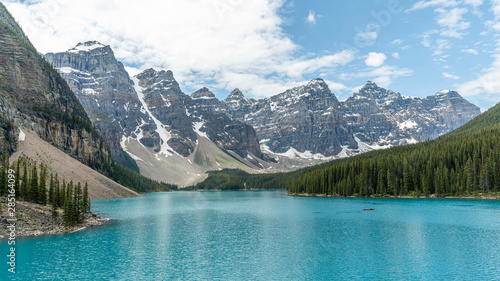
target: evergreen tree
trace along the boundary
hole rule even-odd
[[[42,163],[40,165],[40,172],[38,188],[38,198],[37,203],[44,205],[47,203],[47,189],[46,185],[47,177],[47,170],[46,166]]]
[[[26,160],[24,159],[22,160],[23,164],[23,174],[21,183],[20,194],[20,198],[23,199],[27,200],[28,198],[28,192],[29,186],[28,181],[29,183],[28,174],[28,165]]]
[[[90,212],[91,208],[89,195],[88,194],[88,183],[86,182],[84,187],[83,194],[83,202],[84,204],[83,209],[85,213],[86,213]]]
[[[16,199],[20,199],[21,197],[21,190],[20,192],[21,187],[20,182],[21,184],[20,165],[20,160],[19,158],[16,164],[15,175],[15,187]]]
[[[71,226],[75,224],[74,217],[74,206],[72,198],[73,198],[72,193],[72,183],[71,181],[66,190],[66,196],[65,203],[63,211],[63,221],[66,226]]]
[[[32,168],[31,175],[30,183],[28,193],[28,201],[32,202],[36,202],[39,200],[39,196],[38,191],[39,191],[38,186],[38,176],[37,167],[36,163],[35,163]]]

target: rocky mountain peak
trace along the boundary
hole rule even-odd
[[[377,84],[371,81],[367,81],[367,82],[358,92],[354,93],[354,97],[360,98],[361,97],[380,100],[386,100],[390,99],[392,100],[396,99],[401,98],[401,94],[397,92],[394,92],[378,86]]]
[[[191,94],[191,98],[194,99],[207,99],[205,98],[211,99],[215,98],[215,96],[208,88],[204,87]]]
[[[158,71],[152,68],[150,68],[135,76],[141,81],[141,86],[148,87],[162,88],[166,90],[173,88],[178,89],[180,92],[180,87],[173,75],[173,72],[169,70],[165,71],[165,70]]]
[[[312,87],[320,89],[329,89],[328,86],[324,80],[320,78],[314,78],[316,79],[312,79],[306,86],[307,87]]]
[[[245,98],[242,92],[237,88],[235,89],[228,95],[227,100],[242,99],[244,99]]]
[[[117,61],[111,48],[109,45],[104,45],[97,41],[79,42],[75,47],[65,52],[57,53],[48,53],[44,55],[46,60],[52,63],[53,66],[63,74],[69,74],[73,72],[74,75],[86,75],[88,74],[110,76],[111,73],[121,72],[125,72],[123,65]],[[88,88],[83,85],[79,88]]]
[[[87,41],[85,42],[81,42],[77,44],[74,48],[68,50],[68,52],[74,53],[87,52],[93,51],[93,50],[102,48],[106,48],[106,47],[110,49],[110,47],[101,43],[97,41]]]
[[[451,98],[460,96],[456,91],[448,90],[443,90],[438,92],[434,95],[437,97],[447,98]]]

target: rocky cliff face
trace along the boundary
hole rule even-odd
[[[123,163],[127,159],[120,145],[122,136],[130,136],[143,121],[151,123],[148,115],[144,112],[135,92],[133,83],[123,65],[117,61],[111,48],[94,41],[80,43],[66,52],[58,53],[49,53],[44,56],[59,72],[66,80],[86,110],[96,128],[110,145],[113,158]],[[155,128],[151,128],[144,133],[149,135]]]
[[[257,101],[245,98],[239,90],[234,90],[223,102],[230,116],[243,121],[255,128],[265,151],[281,154],[285,153],[292,154],[296,152],[307,152],[313,155],[318,153],[328,156],[337,155],[342,149],[342,145],[354,146],[355,142],[346,120],[342,114],[339,102],[322,79],[314,79],[304,86],[291,89],[270,98]]]
[[[26,128],[35,131],[40,137],[74,157],[87,164],[91,161],[100,166],[108,165],[110,160],[109,150],[99,135],[93,133],[89,119],[80,103],[64,80],[37,52],[14,20],[6,10],[4,6],[0,4],[0,93],[2,106],[0,106],[3,123],[2,129],[5,139],[12,139],[12,131],[18,132],[17,128],[22,124]]]
[[[369,81],[367,84],[345,101],[339,101],[322,79],[313,79],[306,85],[289,90],[268,99],[256,100],[246,98],[237,88],[231,92],[226,100],[220,101],[211,100],[210,105],[202,105],[211,111],[225,112],[232,118],[244,122],[254,127],[264,151],[271,154],[310,159],[325,159],[333,157],[344,157],[371,150],[397,145],[402,145],[435,138],[460,126],[480,114],[480,109],[462,98],[458,93],[451,91],[443,91],[424,99],[404,96],[399,93],[384,89]]]

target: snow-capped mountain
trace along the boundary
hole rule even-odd
[[[357,139],[366,144],[383,146],[390,145],[401,145],[414,143],[438,137],[455,129],[480,114],[480,109],[463,98],[457,93],[453,91],[441,91],[434,95],[425,98],[409,97],[400,94],[377,86],[374,82],[369,82],[343,103],[344,114],[349,122]]]
[[[313,164],[330,159],[345,157],[367,151],[431,139],[455,129],[480,113],[479,109],[452,91],[442,91],[426,98],[407,97],[369,82],[351,97],[344,101],[339,101],[322,79],[314,79],[305,85],[291,89],[270,98],[257,100],[248,98],[238,89],[233,90],[222,102],[207,88],[203,88],[189,95],[184,94],[171,71],[149,69],[131,78],[121,63],[117,61],[110,47],[94,41],[79,44],[66,52],[45,54],[45,58],[61,73],[80,100],[95,125],[110,145],[115,158],[122,158],[125,150],[135,161],[143,174],[155,179],[182,185],[196,182],[203,179],[204,171],[225,168],[241,168],[254,171],[267,169],[288,170]]]
[[[253,126],[257,133],[263,151],[269,154],[308,159],[328,159],[334,157],[344,157],[375,149],[386,148],[391,146],[409,144],[435,138],[460,126],[480,114],[479,108],[464,99],[455,91],[442,91],[426,98],[407,97],[400,94],[380,87],[370,81],[351,97],[344,101],[339,101],[329,89],[327,84],[321,79],[313,79],[308,84],[291,89],[267,99],[255,100],[246,98],[237,88],[224,100],[219,102],[218,109],[213,105],[217,102],[212,100],[209,110],[226,111],[229,116]]]
[[[258,161],[249,160],[262,157],[259,143],[254,129],[245,123],[231,119],[224,113],[210,112],[195,103],[196,97],[192,98],[182,92],[171,71],[159,71],[148,69],[131,79],[121,63],[117,61],[110,47],[94,41],[81,43],[66,52],[45,54],[45,58],[60,72],[85,107],[94,124],[113,149],[115,158],[120,160],[124,150],[136,161],[142,173],[156,179],[171,183],[188,184],[184,176],[202,175],[207,169],[232,168],[243,166],[253,167]],[[191,167],[178,168],[169,166],[180,162]],[[176,171],[174,176],[168,176],[165,170]]]

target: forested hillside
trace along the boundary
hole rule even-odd
[[[467,196],[496,194],[500,189],[500,147],[498,143],[500,139],[500,103],[496,106],[455,131],[435,140],[418,144],[369,153],[340,161],[334,161],[331,166],[310,171],[299,176],[288,183],[287,189],[290,194],[312,194],[338,196],[401,196],[407,195],[420,196],[428,196],[432,194],[436,196]]]

